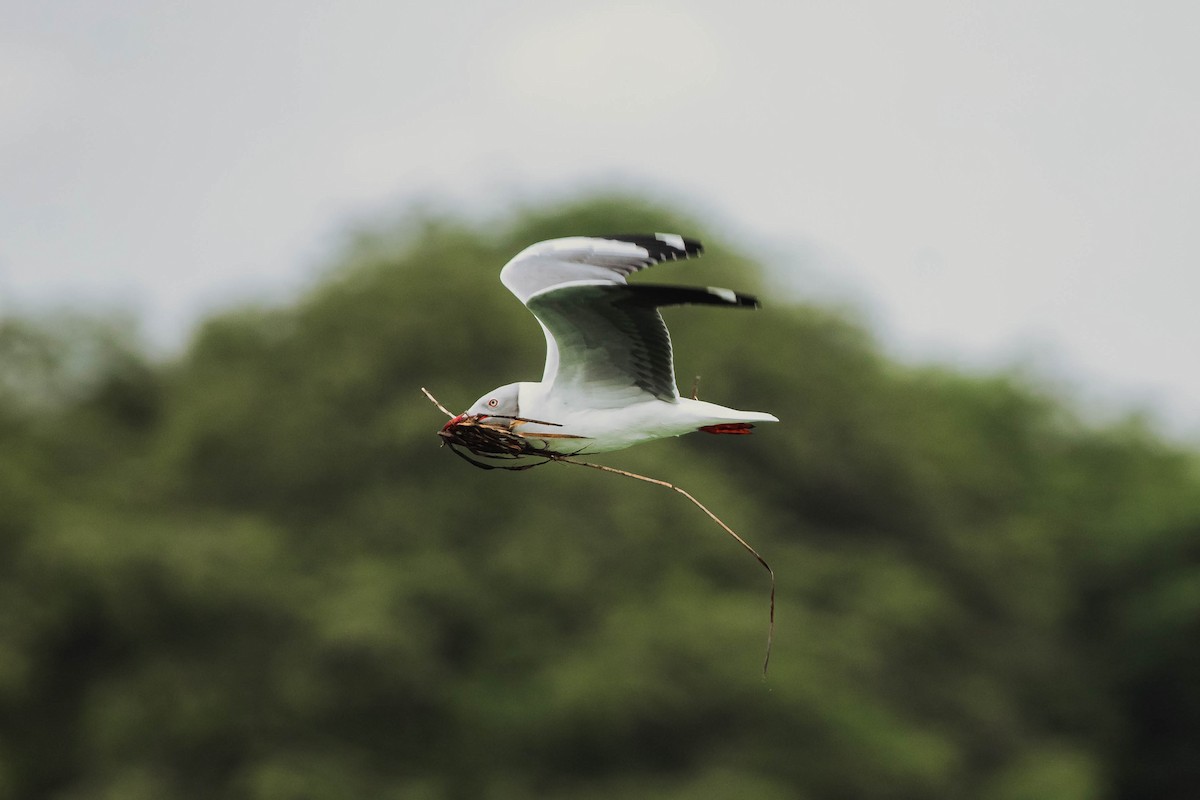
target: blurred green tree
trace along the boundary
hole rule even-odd
[[[66,317],[0,323],[0,798],[573,798],[1028,798],[1186,797],[1197,781],[1200,645],[1200,480],[1195,453],[1163,441],[1139,422],[1087,424],[1067,401],[1015,374],[978,376],[890,362],[860,324],[841,313],[774,298],[760,314],[670,310],[682,382],[703,374],[702,394],[731,405],[774,410],[783,421],[750,439],[694,436],[610,455],[603,460],[687,486],[767,555],[780,578],[777,643],[770,678],[759,677],[766,587],[755,563],[683,500],[655,487],[554,465],[519,474],[476,472],[436,447],[440,415],[417,391],[424,384],[457,409],[499,382],[540,376],[544,345],[535,321],[496,281],[500,264],[526,244],[553,236],[656,229],[701,234],[707,227],[666,207],[605,195],[484,225],[429,210],[350,235],[340,261],[304,295],[284,306],[238,308],[206,320],[183,355],[166,363],[145,356],[129,322]],[[717,238],[703,260],[657,267],[654,279],[769,291],[772,275]]]

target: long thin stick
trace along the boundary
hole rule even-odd
[[[775,587],[775,576],[771,567],[753,547],[692,495],[680,487],[668,482],[609,466],[583,461],[577,461],[565,456],[553,457],[555,461],[587,467],[632,478],[667,488],[679,493],[695,505],[732,537],[760,563],[770,576],[770,594],[769,627],[763,667],[764,678],[768,670],[774,631]]]
[[[692,495],[680,487],[668,482],[624,470],[595,463],[574,460],[569,456],[546,450],[537,450],[529,453],[543,457],[548,461],[555,461],[587,467],[635,479],[670,489],[682,495],[702,511],[752,555],[769,574],[770,584],[769,623],[766,651],[763,664],[763,673],[765,678],[768,669],[774,633],[775,588],[776,584],[775,576],[771,567],[753,547]],[[434,405],[453,420],[456,416],[442,405],[427,389],[421,386],[421,391]],[[508,469],[526,469],[537,464],[518,467],[502,467]],[[518,439],[524,438],[517,434]],[[479,466],[477,462],[470,462]]]
[[[449,417],[453,419],[456,415],[451,412],[446,408],[425,388],[421,387],[422,393],[438,408]]]

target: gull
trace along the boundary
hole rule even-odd
[[[670,336],[658,308],[679,305],[709,305],[736,308],[758,308],[756,298],[724,288],[628,284],[628,275],[666,260],[679,260],[702,254],[700,242],[671,233],[602,237],[575,236],[538,242],[521,251],[502,268],[500,280],[534,315],[546,335],[547,357],[541,382],[511,382],[482,395],[468,410],[446,422],[443,432],[465,421],[500,423],[543,450],[570,455],[614,451],[653,440],[701,431],[714,434],[748,434],[755,423],[779,421],[772,413],[738,410],[680,395],[676,385]]]

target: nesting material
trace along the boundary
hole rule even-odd
[[[769,625],[763,668],[764,677],[768,668],[774,632],[775,576],[770,566],[752,546],[691,494],[672,483],[612,467],[578,460],[573,456],[549,450],[540,442],[547,438],[556,438],[556,434],[538,433],[539,440],[525,438],[512,426],[512,422],[528,422],[553,426],[552,422],[512,417],[455,415],[447,409],[427,390],[422,387],[424,395],[452,420],[437,433],[445,445],[461,458],[480,468],[522,471],[553,462],[577,465],[631,478],[670,489],[686,498],[717,524],[755,558],[768,573],[770,580]],[[498,423],[491,420],[507,420]],[[477,458],[488,459],[485,463]]]

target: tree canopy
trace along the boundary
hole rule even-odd
[[[1014,373],[981,375],[891,361],[863,325],[838,311],[787,300],[755,258],[668,207],[606,195],[485,223],[427,211],[353,234],[329,271],[292,302],[230,309],[205,321],[179,357],[154,358],[138,342],[135,322],[65,314],[0,321],[0,798],[114,799],[491,798],[1166,798],[1190,795],[1200,773],[1200,476],[1197,455],[1131,419],[1097,424],[1052,391]],[[496,384],[540,377],[544,343],[534,320],[497,282],[498,267],[524,245],[553,236],[670,229],[706,240],[704,259],[655,267],[654,280],[764,292],[764,311],[668,310],[681,386],[700,374],[702,398],[779,415],[752,437],[684,437],[605,456],[601,461],[681,484],[723,517],[770,561],[779,578],[776,644],[768,677],[759,672],[766,621],[766,578],[751,558],[683,498],[652,486],[553,463],[524,473],[478,472],[439,448],[434,433],[445,419],[418,391],[424,385],[457,410]]]

